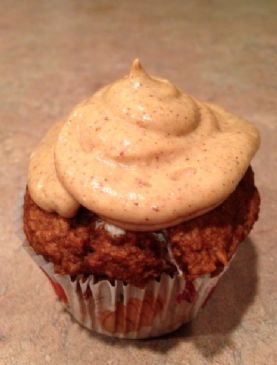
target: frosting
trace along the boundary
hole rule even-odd
[[[38,206],[47,211],[52,212],[54,211],[63,216],[68,218],[74,216],[77,212],[80,204],[74,199],[61,183],[57,176],[54,161],[54,149],[58,135],[65,121],[57,121],[42,140],[40,144],[32,154],[30,158],[28,177],[28,188],[31,196]]]
[[[48,211],[54,211],[65,217],[73,217],[81,205],[96,213],[106,221],[122,228],[137,230],[156,230],[173,225],[209,211],[218,205],[232,193],[243,176],[259,146],[259,135],[255,128],[249,123],[212,104],[200,102],[194,98],[183,93],[167,80],[151,76],[145,73],[138,60],[134,60],[129,75],[101,89],[88,99],[76,106],[67,118],[53,127],[32,155],[29,170],[28,186],[33,200],[42,208]]]

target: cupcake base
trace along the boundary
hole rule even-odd
[[[129,284],[125,284],[121,281],[116,281],[112,284],[109,280],[96,281],[93,275],[87,277],[79,276],[73,281],[69,275],[60,275],[55,273],[53,265],[45,260],[42,256],[36,254],[26,241],[23,246],[34,261],[46,275],[50,281],[59,299],[65,307],[79,323],[90,330],[103,334],[120,338],[139,339],[154,337],[174,331],[185,323],[191,321],[205,304],[221,276],[227,268],[217,276],[204,275],[193,281],[186,281],[181,272],[173,277],[166,274],[161,275],[160,280],[151,280],[143,289]]]

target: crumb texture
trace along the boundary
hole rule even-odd
[[[164,236],[165,240],[161,240],[159,235],[148,232],[135,232],[127,231],[119,235],[111,235],[99,222],[98,217],[82,207],[76,217],[70,219],[61,217],[55,213],[49,213],[44,211],[35,204],[27,191],[25,196],[24,213],[24,228],[28,241],[37,253],[43,255],[46,260],[53,262],[57,273],[70,275],[74,276],[80,274],[88,275],[92,273],[99,278],[118,279],[128,283],[142,285],[150,279],[157,278],[163,273],[174,274],[176,270],[175,266],[169,261],[166,239],[171,245],[173,254],[175,259],[186,275],[188,279],[194,279],[200,275],[208,273],[216,274],[221,271],[228,262],[242,240],[247,236],[258,216],[259,206],[259,195],[254,185],[253,173],[250,167],[235,191],[223,204],[212,211],[202,216],[158,233]]]

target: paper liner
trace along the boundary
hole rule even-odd
[[[67,275],[59,275],[54,272],[53,264],[46,262],[42,256],[36,254],[26,242],[22,245],[35,262],[47,276],[60,300],[78,322],[90,330],[111,336],[134,339],[153,337],[173,331],[195,317],[216,285],[223,272],[215,277],[204,275],[191,282],[187,282],[181,274],[171,278],[168,274],[163,274],[159,281],[151,280],[143,289],[130,285],[125,285],[120,281],[115,281],[113,286],[107,279],[96,282],[93,274],[85,279],[81,276],[73,280]]]
[[[106,335],[132,339],[139,339],[159,336],[175,330],[183,324],[193,319],[204,305],[215,287],[219,279],[228,266],[217,276],[204,275],[193,281],[187,281],[179,268],[177,274],[173,277],[163,273],[159,280],[150,280],[143,289],[130,284],[126,285],[121,281],[117,280],[113,284],[107,280],[96,281],[93,275],[87,277],[79,276],[73,281],[69,275],[60,275],[55,273],[53,264],[48,262],[41,256],[37,255],[25,239],[22,230],[22,203],[17,218],[19,236],[24,239],[23,247],[46,275],[50,281],[58,297],[65,307],[79,323],[90,330]]]

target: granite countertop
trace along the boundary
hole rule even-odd
[[[277,148],[277,107],[276,103],[277,83],[277,1],[184,1],[180,0],[162,1],[64,1],[14,1],[2,0],[0,6],[0,162],[1,166],[0,199],[0,365],[80,364],[107,365],[127,364],[164,365],[214,364],[277,365],[277,278],[276,274],[277,250],[276,240]],[[241,247],[229,270],[222,279],[209,303],[196,320],[164,338],[141,341],[127,341],[91,334],[74,322],[61,306],[44,276],[21,248],[21,243],[15,232],[15,220],[19,193],[24,188],[27,163],[30,152],[54,120],[70,111],[74,104],[103,85],[127,73],[131,60],[138,56],[147,70],[170,79],[181,88],[203,100],[217,103],[254,123],[261,132],[262,146],[253,163],[262,200],[260,219],[250,236]]]

